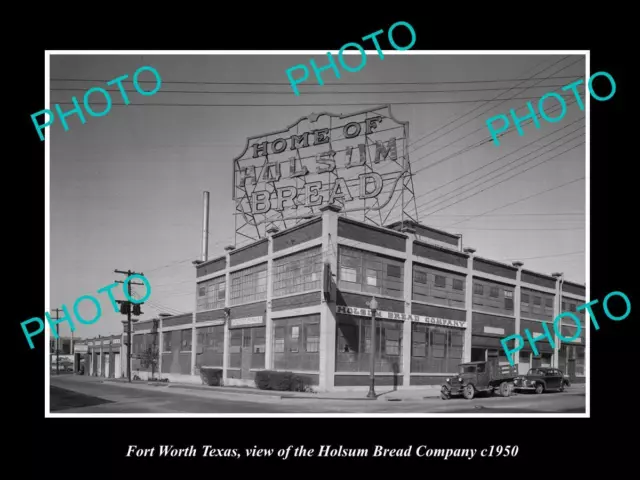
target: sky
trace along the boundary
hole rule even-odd
[[[203,190],[211,192],[209,258],[224,254],[224,246],[234,244],[232,185],[232,160],[243,152],[247,137],[282,129],[312,112],[348,113],[389,103],[395,119],[409,122],[409,149],[420,222],[462,235],[464,246],[474,247],[478,256],[506,262],[521,260],[528,269],[548,274],[561,270],[567,280],[585,284],[585,119],[571,92],[562,92],[567,104],[566,115],[558,122],[523,125],[522,137],[512,125],[497,146],[488,140],[487,119],[516,108],[522,117],[528,97],[536,107],[540,97],[586,76],[583,55],[386,55],[382,60],[373,50],[360,72],[344,72],[338,80],[330,70],[323,72],[324,86],[311,79],[299,85],[301,96],[294,96],[284,71],[313,57],[322,66],[327,59],[316,55],[50,55],[50,104],[69,112],[73,95],[81,102],[88,88],[103,87],[110,91],[113,104],[123,104],[116,86],[107,87],[104,83],[123,75],[131,105],[114,105],[104,117],[87,117],[83,125],[77,115],[67,116],[68,132],[58,119],[46,130],[50,138],[50,310],[65,304],[70,310],[78,297],[91,294],[101,300],[102,318],[91,326],[77,323],[74,335],[85,337],[121,332],[124,316],[114,312],[106,295],[96,291],[125,277],[114,269],[143,272],[152,286],[151,298],[143,307],[142,321],[163,313],[192,312],[195,305],[195,269],[191,262],[201,256]],[[130,81],[140,66],[154,66],[163,80],[160,90],[152,96],[141,96]],[[84,301],[79,313],[90,320],[95,315],[95,307]],[[154,87],[153,77],[148,71],[140,76],[146,89]],[[90,104],[99,112],[104,99],[93,93]],[[60,335],[70,335],[66,324],[61,324]],[[550,111],[557,101],[550,99],[545,106]],[[125,299],[120,286],[115,298]]]

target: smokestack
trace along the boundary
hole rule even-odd
[[[202,249],[202,259],[205,263],[208,259],[208,245],[209,223],[209,192],[205,191],[203,194],[203,226]]]

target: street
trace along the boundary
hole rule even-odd
[[[429,398],[416,401],[388,401],[381,398],[376,401],[357,400],[297,399],[269,400],[249,394],[238,397],[215,396],[207,390],[189,390],[143,385],[138,388],[101,382],[85,377],[65,376],[51,379],[51,413],[111,413],[115,414],[138,413],[165,413],[169,414],[188,413],[272,413],[276,414],[291,413],[457,413],[497,414],[506,413],[585,413],[585,395],[584,386],[573,386],[564,392],[546,393],[542,395],[526,394],[515,395],[509,398],[497,397],[477,398],[470,401],[460,399],[442,400],[438,397]]]

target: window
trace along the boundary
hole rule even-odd
[[[453,278],[453,289],[462,291],[463,289],[463,281],[460,279]]]
[[[449,373],[457,371],[458,364],[462,361],[463,335],[463,331],[449,328],[429,326],[422,324],[414,323],[412,326],[412,332],[411,371],[421,373],[433,372],[434,373]]]
[[[366,281],[367,285],[374,286],[378,286],[378,272],[375,270],[370,269],[366,269]]]
[[[189,330],[182,330],[180,331],[181,335],[181,344],[180,351],[191,351],[192,345],[192,333],[191,329],[187,329]]]
[[[577,346],[575,348],[575,374],[578,376],[585,376],[585,348]]]
[[[225,304],[225,284],[226,280],[225,276],[221,276],[198,284],[197,310],[199,311],[224,308]]]
[[[401,268],[397,265],[387,264],[387,276],[399,278],[401,278],[402,272]]]
[[[280,370],[319,371],[320,314],[278,319],[273,319],[274,328],[273,333],[273,369]]]
[[[249,268],[234,272],[230,274],[231,284],[231,306],[236,305],[254,302],[266,299],[267,283],[267,263],[255,266]]]
[[[322,255],[320,247],[317,247],[301,252],[276,259],[273,262],[273,296],[276,297],[315,290],[321,289],[322,271]]]
[[[552,309],[553,307],[553,300],[554,299],[546,297],[548,298],[545,298],[545,308],[549,308]]]
[[[476,368],[476,372],[479,373],[484,373],[486,370],[486,364],[478,364]]]
[[[533,304],[536,306],[540,306],[541,304],[541,297],[538,296],[534,296],[533,299]]]
[[[396,356],[400,355],[400,330],[392,330],[390,329],[385,331],[385,338],[384,351],[387,355],[391,355]]]
[[[505,309],[508,310],[512,310],[514,309],[513,296],[513,291],[508,290],[504,290],[505,302]]]
[[[435,275],[435,286],[438,287],[442,288],[446,287],[446,277],[439,275]]]
[[[521,301],[522,305],[529,305],[530,299],[529,294],[524,294],[524,292],[521,296]]]
[[[414,281],[417,283],[426,284],[427,282],[427,276],[426,272],[418,271],[414,271]]]
[[[284,327],[276,327],[274,330],[274,353],[283,353],[284,351],[286,328]]]
[[[252,352],[255,356],[255,354],[260,354],[264,355],[266,352],[266,327],[258,327],[256,328],[249,329],[252,333]],[[264,360],[262,360],[262,365],[259,367],[264,368]],[[253,362],[252,363],[252,367],[254,367]]]
[[[499,288],[495,286],[491,286],[489,296],[491,297],[498,298],[499,296]]]
[[[567,310],[566,304],[567,303],[563,301],[562,304],[562,310],[565,311]]]
[[[309,324],[305,326],[306,330],[305,341],[305,351],[307,352],[318,353],[319,351],[320,335],[319,337],[320,324]]]
[[[371,343],[371,320],[363,317],[340,315],[338,319],[337,330],[336,372],[368,372],[370,367]],[[403,322],[376,320],[375,347],[375,372],[399,373],[402,363],[402,350]]]
[[[163,352],[171,352],[172,350],[172,332],[163,332]]]
[[[341,267],[340,270],[340,279],[343,281],[348,282],[357,283],[357,272],[355,269],[348,267]]]
[[[343,246],[339,246],[338,271],[339,275],[338,280],[339,288],[346,290],[403,298],[403,262],[370,252]]]
[[[569,306],[570,306],[570,310],[573,312],[577,312],[577,304],[570,303]]]
[[[479,284],[475,283],[474,286],[474,294],[479,295],[483,295],[484,290],[482,284]]]

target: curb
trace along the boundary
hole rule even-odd
[[[282,400],[284,398],[288,398],[278,395],[269,395],[229,392],[223,392],[199,388],[187,388],[175,385],[171,386],[164,383],[156,383],[150,384],[145,382],[135,383],[127,383],[119,382],[103,381],[98,383],[122,386],[124,388],[138,388],[141,386],[162,387],[167,390],[171,389],[173,391],[177,394],[186,394],[190,391],[204,391],[213,396],[226,397],[242,397],[250,401],[254,399]],[[182,388],[182,392],[178,390]]]

